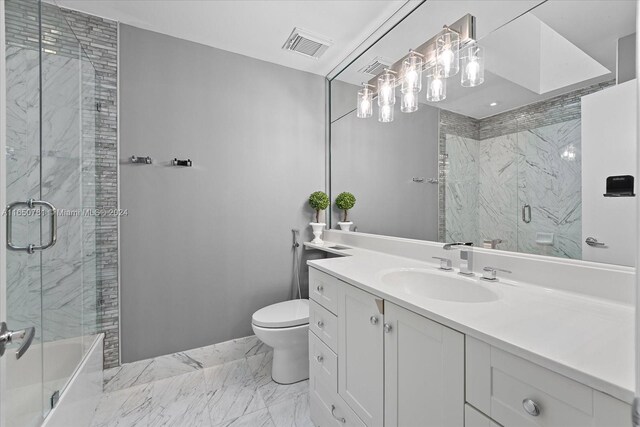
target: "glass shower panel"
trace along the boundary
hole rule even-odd
[[[83,357],[96,331],[95,216],[83,208],[95,205],[95,144],[95,71],[59,8],[43,3],[42,12],[42,25],[41,80],[42,84],[41,105],[42,110],[41,161],[42,168],[41,185],[42,198],[58,208],[57,244],[42,253],[42,306],[44,350],[44,398],[46,406],[56,392],[61,392]],[[48,228],[44,227],[42,232],[44,241],[49,238]]]
[[[39,136],[40,112],[40,88],[39,37],[40,9],[38,0],[7,0],[5,4],[6,28],[5,54],[6,58],[6,97],[7,101],[6,124],[7,141],[6,152],[6,174],[7,182],[6,195],[8,203],[40,198],[40,140]],[[6,391],[4,397],[5,419],[7,426],[40,426],[44,410],[42,402],[43,350],[42,324],[41,264],[39,255],[30,255],[23,251],[7,251],[7,325],[13,330],[35,327],[36,333],[30,349],[18,360],[11,356],[15,349],[8,350],[9,356],[5,357]],[[12,240],[19,245],[40,242],[40,217],[30,210],[17,210],[12,217]]]
[[[7,252],[7,324],[12,331],[35,326],[35,340],[27,352],[18,361],[10,348],[3,358],[6,392],[2,395],[6,426],[38,426],[51,408],[55,391],[62,391],[92,343],[97,330],[96,242],[95,238],[96,218],[94,210],[96,194],[96,94],[99,89],[94,68],[58,6],[36,0],[6,0],[4,4],[6,33],[7,163],[7,202],[44,200],[58,207],[57,243],[50,248],[33,253],[11,250]],[[20,245],[32,244],[41,245],[50,239],[50,217],[33,209],[17,210],[11,216],[13,241]]]

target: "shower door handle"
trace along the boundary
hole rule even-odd
[[[6,209],[6,243],[8,248],[15,251],[25,251],[30,254],[32,254],[37,250],[41,251],[52,247],[57,242],[57,210],[54,205],[48,202],[40,200],[29,199],[27,202],[14,202],[8,205]],[[50,212],[51,221],[50,222],[50,234],[49,243],[42,245],[29,244],[26,246],[17,246],[12,240],[12,221],[13,215],[12,213],[16,208],[24,206],[30,209],[37,207],[46,207]]]
[[[531,221],[531,207],[529,204],[525,204],[522,208],[522,221],[525,223],[530,223]]]
[[[16,352],[16,359],[20,359],[28,349],[32,343],[35,335],[35,327],[30,327],[17,331],[9,331],[5,322],[0,322],[0,356],[4,355],[6,345],[12,343],[16,340],[21,340],[21,344]]]

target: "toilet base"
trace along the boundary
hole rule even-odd
[[[287,348],[274,348],[273,353],[272,376],[273,381],[279,384],[290,384],[305,380],[309,378],[309,364],[308,347],[306,346],[295,346]]]

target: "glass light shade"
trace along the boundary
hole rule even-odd
[[[402,92],[420,92],[422,88],[422,75],[423,61],[421,56],[413,52],[403,61],[402,82],[402,86],[401,88]]]
[[[378,77],[378,104],[380,107],[395,104],[395,93],[396,79],[394,75],[390,72],[386,72]]]
[[[405,113],[409,113],[414,112],[418,110],[418,98],[419,92],[416,90],[412,91],[403,91],[401,97],[401,111]]]
[[[393,121],[394,119],[394,106],[392,105],[384,105],[379,107],[379,110],[378,121],[384,123],[388,123]]]
[[[437,60],[442,69],[443,77],[447,78],[456,75],[459,71],[460,67],[459,54],[459,37],[458,33],[447,29],[444,33],[437,37],[436,42],[436,54]]]
[[[443,75],[441,71],[436,67],[427,77],[427,82],[426,80],[427,87],[426,100],[432,102],[437,102],[446,99],[446,80]]]
[[[367,87],[363,87],[362,89],[358,91],[357,100],[357,118],[368,118],[372,116],[373,108],[373,91]]]
[[[481,46],[474,44],[464,49],[461,59],[461,66],[462,70],[461,77],[461,85],[464,87],[474,87],[484,83],[484,50]]]

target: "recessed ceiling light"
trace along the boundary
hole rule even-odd
[[[497,102],[492,102],[488,105],[492,107],[493,107],[497,105]]]

